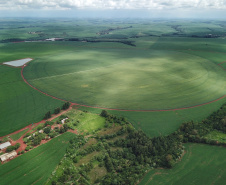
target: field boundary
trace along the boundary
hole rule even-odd
[[[225,69],[221,64],[226,63],[226,61],[222,62],[218,64],[217,65],[221,67],[224,71],[226,71],[226,67]]]
[[[189,109],[202,106],[205,105],[210,104],[214,102],[218,101],[226,97],[226,95],[223,96],[209,102],[204,103],[192,106],[177,108],[171,109],[167,109],[151,110],[135,110],[119,109],[109,108],[94,106],[85,105],[74,102],[72,102],[59,98],[56,97],[48,94],[38,89],[30,84],[25,78],[23,74],[23,70],[26,66],[26,65],[22,67],[21,71],[21,75],[25,83],[27,84],[34,89],[45,95],[61,101],[68,102],[74,105],[90,108],[100,109],[109,110],[121,111],[132,112],[158,112],[173,111]]]

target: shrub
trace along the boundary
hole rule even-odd
[[[61,120],[67,118],[67,116],[62,114],[59,118],[59,120]]]
[[[60,107],[58,107],[54,110],[54,114],[56,114],[60,113],[60,109],[61,111]]]
[[[30,133],[26,133],[24,137],[22,138],[25,138],[31,135]]]
[[[62,109],[63,110],[65,110],[69,108],[70,107],[70,103],[68,102],[67,102],[63,104]]]
[[[20,146],[20,143],[16,143],[16,145],[7,147],[6,151],[7,153],[13,151],[13,150],[17,150]]]
[[[46,127],[48,125],[53,125],[55,123],[51,121],[46,121],[44,125]]]
[[[49,126],[45,128],[44,127],[44,131],[46,134],[50,133],[51,129],[51,127]]]
[[[44,119],[47,119],[51,117],[51,112],[49,111],[45,114]]]

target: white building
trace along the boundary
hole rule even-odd
[[[39,133],[43,133],[44,131],[43,130],[39,130]]]
[[[15,157],[16,155],[17,157],[17,153],[14,149],[12,152],[3,154],[4,155],[0,155],[0,160],[3,162],[9,160],[7,159],[11,159]]]
[[[12,145],[11,144],[10,142],[6,142],[2,144],[0,144],[0,150],[7,148],[7,147]]]
[[[63,125],[65,122],[68,118],[64,118],[66,119],[62,119],[61,122]]]

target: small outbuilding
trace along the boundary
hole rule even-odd
[[[7,148],[7,147],[12,145],[11,144],[10,142],[7,142],[0,144],[0,150]]]
[[[4,155],[0,155],[0,159],[3,163],[4,162],[17,156],[17,153],[14,149],[12,152],[3,154]]]
[[[39,130],[39,133],[43,133],[44,131],[43,130]]]
[[[68,118],[64,118],[66,119],[62,119],[61,122],[63,125],[65,122]]]

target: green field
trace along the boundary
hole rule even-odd
[[[220,185],[225,184],[226,176],[226,160],[225,155],[226,149],[223,147],[211,146],[207,145],[195,144],[186,144],[186,152],[182,159],[174,168],[169,170],[167,169],[161,169],[151,170],[144,178],[139,184],[142,185],[178,185],[209,185],[213,184],[216,185]]]
[[[97,19],[93,20],[53,19],[37,19],[33,20],[13,19],[1,20],[4,28],[0,30],[2,42],[0,46],[0,63],[29,57],[33,59],[24,70],[25,78],[33,85],[44,92],[62,99],[82,104],[106,108],[137,110],[156,110],[180,108],[194,106],[215,100],[225,95],[226,85],[226,73],[223,69],[226,59],[226,50],[224,32],[224,28],[218,25],[224,24],[220,21],[185,21],[121,20],[111,20],[105,21]],[[0,65],[1,78],[7,82],[0,83],[1,92],[0,105],[2,109],[0,116],[4,125],[0,131],[0,135],[8,134],[33,122],[40,121],[47,110],[51,110],[60,105],[60,102],[36,92],[21,81],[20,70]],[[182,122],[193,120],[200,121],[206,117],[213,111],[217,110],[225,100],[225,98],[211,104],[184,110],[178,110],[167,112],[130,112],[112,111],[113,114],[122,115],[128,118],[135,127],[142,129],[151,136],[162,134],[166,135],[176,130]],[[35,41],[52,37],[59,37],[66,40],[59,42],[30,42],[14,43],[7,39],[16,38],[22,40]],[[209,34],[210,28],[214,35],[221,36],[216,38],[204,38]],[[98,34],[110,29],[109,34]],[[18,97],[16,89],[22,90]],[[14,85],[19,78],[19,86]],[[100,112],[100,109],[92,110],[94,112]],[[14,31],[7,33],[7,28]],[[73,38],[78,41],[72,42]],[[28,33],[38,31],[37,33]],[[13,95],[14,99],[9,96]]]
[[[54,108],[63,104],[61,101],[48,97],[33,89],[23,82],[20,71],[20,68],[14,68],[6,66],[0,65],[0,80],[1,78],[0,87],[1,88],[0,95],[0,105],[1,109],[0,114],[1,119],[0,126],[1,127],[0,132],[0,136],[4,136],[22,128],[32,123],[37,122],[42,120],[46,112],[54,109]]]
[[[53,139],[49,142],[38,147],[29,152],[24,154],[9,162],[0,166],[0,177],[1,181],[0,184],[16,184],[20,185],[29,184],[44,184],[47,180],[64,155],[69,141],[75,135],[71,133],[66,133],[62,135]]]
[[[109,108],[136,110],[153,110],[170,109],[193,106],[211,101],[221,97],[225,94],[225,73],[221,68],[210,61],[193,55],[175,51],[127,49],[122,50],[118,49],[110,49],[98,48],[92,49],[84,47],[85,48],[75,48],[74,52],[65,53],[57,55],[40,58],[33,61],[25,69],[24,74],[29,83],[41,90],[56,97],[78,103],[93,106]],[[88,47],[92,44],[87,44]]]

